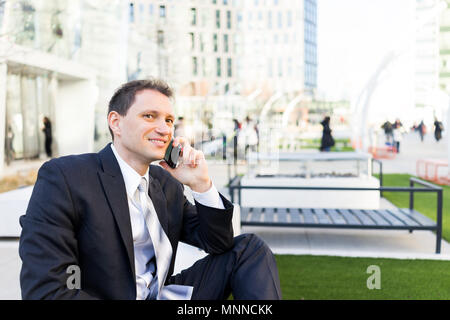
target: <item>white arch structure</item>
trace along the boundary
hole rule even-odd
[[[384,72],[400,57],[406,52],[409,47],[410,43],[402,43],[399,50],[392,50],[385,56],[359,95],[355,105],[354,112],[358,120],[357,123],[358,125],[354,133],[359,133],[361,140],[361,144],[357,148],[367,151],[368,147],[368,130],[367,119],[371,98],[377,87],[380,82],[380,79]],[[441,1],[437,6],[430,10],[430,13],[425,16],[416,27],[416,33],[420,31],[424,25],[425,25],[433,18],[444,10],[447,6],[446,2]],[[449,144],[449,160],[450,158],[450,142]]]
[[[272,95],[264,105],[261,111],[260,116],[260,122],[262,123],[266,118],[268,112],[272,106],[277,100],[283,96],[283,93],[279,91],[277,91]]]
[[[298,94],[295,98],[290,101],[285,110],[283,113],[282,120],[282,128],[286,128],[288,124],[289,118],[292,112],[295,108],[295,107],[301,100],[304,96],[304,95],[303,91],[302,93]]]

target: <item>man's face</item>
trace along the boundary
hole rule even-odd
[[[172,138],[174,117],[172,106],[168,97],[161,93],[154,90],[146,89],[136,93],[134,102],[129,109],[125,116],[119,116],[118,127],[119,131],[115,133],[114,146],[120,145],[121,149],[126,153],[125,157],[132,161],[138,161],[142,163],[149,163],[163,158],[168,145]]]

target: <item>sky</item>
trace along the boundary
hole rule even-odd
[[[413,106],[413,80],[414,64],[411,44],[414,39],[414,0],[318,0],[318,89],[327,99],[349,99],[353,104],[369,80],[379,67],[384,58],[388,53],[396,50],[402,53],[398,58],[392,61],[373,94],[370,105],[371,115],[375,117],[384,118],[388,116],[392,118],[400,116]]]

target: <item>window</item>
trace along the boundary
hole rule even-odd
[[[288,27],[292,27],[292,12],[289,10],[287,13],[287,25]]]
[[[204,52],[204,45],[205,47],[204,41],[203,34],[201,34],[199,35],[200,39],[200,51],[203,52]]]
[[[278,58],[278,76],[281,77],[283,76],[282,61],[282,59],[280,58]]]
[[[191,45],[191,50],[194,50],[195,48],[195,36],[193,32],[189,33],[189,34]]]
[[[157,33],[157,41],[158,45],[164,45],[164,31],[162,30],[158,30]]]
[[[194,76],[197,76],[198,74],[198,66],[197,57],[192,57],[192,71]]]
[[[134,21],[134,3],[130,3],[129,6],[129,22],[133,23]]]
[[[232,60],[231,58],[227,58],[227,75],[228,77],[232,77]]]
[[[202,72],[203,76],[206,76],[206,61],[204,57],[202,59]]]
[[[230,29],[231,29],[231,11],[228,10],[227,13],[227,28]]]
[[[278,28],[282,28],[282,13],[280,10],[278,13]]]
[[[272,12],[270,11],[268,11],[268,16],[267,25],[269,29],[272,29]]]
[[[153,4],[149,4],[149,14],[152,15],[153,15]]]
[[[219,28],[220,28],[220,10],[216,10],[216,27]]]
[[[196,25],[197,19],[197,13],[196,8],[191,8],[191,25],[194,26]]]
[[[221,77],[221,58],[216,58],[216,73],[217,77]]]
[[[160,5],[159,10],[159,15],[161,18],[165,18],[166,16],[166,9],[165,5]]]
[[[224,52],[229,52],[229,38],[228,34],[224,34]]]
[[[217,52],[218,50],[218,38],[217,34],[214,34],[213,37],[213,42],[214,52]]]

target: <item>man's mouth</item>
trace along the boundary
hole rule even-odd
[[[159,147],[161,147],[165,146],[166,142],[165,140],[161,139],[148,139],[148,141]]]

